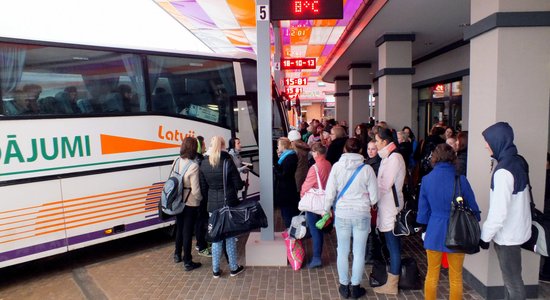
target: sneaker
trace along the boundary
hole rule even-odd
[[[230,276],[233,277],[238,275],[242,272],[244,271],[244,267],[239,265],[237,269],[233,271],[230,272]]]
[[[198,254],[201,256],[208,257],[212,257],[211,248],[206,248],[204,249],[199,251]]]
[[[190,261],[192,262],[186,263],[185,262],[184,267],[185,271],[191,271],[202,266],[202,264],[198,262],[194,262]]]
[[[197,245],[196,244],[195,249],[198,251],[200,251],[200,247]]]
[[[173,257],[174,263],[179,263],[183,260],[182,259],[181,255],[177,254],[174,254]]]
[[[213,272],[213,278],[220,278],[221,275],[221,271],[216,271],[218,272]]]

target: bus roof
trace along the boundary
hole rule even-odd
[[[23,1],[8,0],[0,2],[0,37],[73,44],[147,50],[163,52],[188,53],[193,51],[197,54],[214,53],[207,46],[152,1],[148,0],[103,0],[85,1],[63,0],[43,1],[39,0]]]

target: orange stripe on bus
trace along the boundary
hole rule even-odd
[[[108,213],[110,214],[105,214],[91,217],[75,220],[70,221],[58,224],[51,225],[39,227],[36,228],[36,230],[39,230],[57,226],[59,225],[75,223],[87,220],[95,219],[111,215],[114,213]],[[124,210],[116,212],[115,214],[127,212],[136,210],[140,210],[144,208],[140,207],[139,208]]]
[[[0,244],[1,244],[17,241],[26,239],[31,238],[36,236],[34,233],[33,235],[22,237],[17,238],[13,239],[0,242]]]
[[[115,207],[99,210],[77,214],[69,216],[66,216],[65,219],[75,218],[80,216],[94,214],[107,211],[112,211],[112,215],[113,214],[121,212],[125,212],[123,211],[113,211],[120,208],[122,208],[131,206],[135,206],[137,205],[142,207],[143,203],[136,203],[134,204],[117,206]],[[35,223],[37,224],[41,224],[50,222],[49,220],[47,221],[42,221]],[[85,219],[77,219],[79,220],[74,220],[74,222],[82,220],[87,220]],[[128,201],[123,201],[119,203],[130,202]],[[96,216],[99,217],[101,216]]]
[[[34,211],[36,212],[32,212],[16,215],[15,215],[7,217],[0,218],[0,220],[8,219],[13,218],[21,217],[22,216],[35,215],[40,213],[42,211]],[[57,210],[55,209],[61,209],[62,211],[63,207],[61,205],[60,207],[54,208],[52,208],[45,211]]]
[[[117,194],[134,191],[144,189],[148,189],[148,193],[152,188],[156,188],[160,184],[155,184],[153,185],[131,189],[107,193],[88,196],[58,201],[50,202],[39,205],[10,210],[0,211],[0,215],[14,212],[37,208],[54,205],[77,201],[87,199]],[[27,214],[20,214],[17,216],[29,215]],[[8,218],[12,217],[4,217],[0,219],[0,220]],[[48,209],[40,211],[46,211],[51,210],[49,207]]]
[[[142,151],[162,149],[173,148],[179,148],[181,144],[173,144],[154,141],[144,140],[132,138],[102,134],[100,134],[101,146],[101,150],[102,154],[112,154],[121,153]]]
[[[147,213],[147,212],[140,211],[140,212],[122,215],[117,217],[90,222],[82,224],[70,226],[71,227],[66,227],[65,229],[72,229],[85,226],[99,223],[109,221],[126,217],[136,215]],[[38,236],[43,235],[60,231],[64,229],[57,229],[59,230],[54,230],[38,233],[35,235]]]
[[[80,200],[88,199],[98,197],[107,196],[117,194],[134,191],[144,189],[149,189],[155,186],[153,185],[149,186],[148,186],[137,188],[112,192],[101,194],[94,195],[83,197],[75,198],[71,199],[67,199],[63,201],[65,203],[72,202]]]

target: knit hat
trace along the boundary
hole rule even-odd
[[[291,142],[293,141],[300,140],[301,138],[301,134],[296,130],[291,130],[288,134],[288,138]]]

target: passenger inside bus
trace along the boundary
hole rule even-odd
[[[21,105],[22,110],[21,111],[22,114],[35,114],[39,113],[38,103],[37,101],[41,92],[42,92],[42,87],[36,84],[28,84],[23,87],[23,94],[24,98]]]
[[[153,111],[157,112],[172,113],[176,113],[176,105],[172,96],[169,92],[168,94],[165,89],[161,87],[157,87],[153,96],[152,94],[152,105]]]

